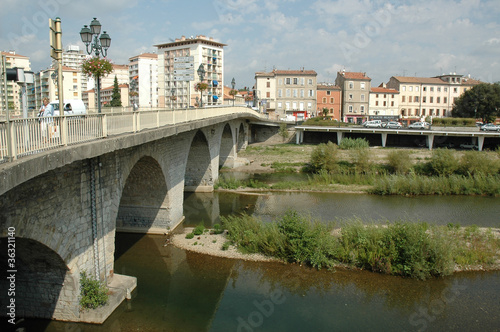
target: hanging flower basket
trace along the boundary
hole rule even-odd
[[[200,83],[200,82],[195,85],[195,91],[202,91],[207,89],[208,88],[208,84],[206,83]]]
[[[91,57],[93,58],[86,59],[82,64],[82,73],[90,77],[91,76],[95,78],[99,77],[103,77],[109,74],[113,71],[113,67],[111,62],[105,58]]]

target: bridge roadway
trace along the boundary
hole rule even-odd
[[[382,146],[386,147],[388,135],[423,136],[426,140],[426,146],[430,149],[432,149],[435,137],[466,137],[471,138],[470,143],[476,146],[479,151],[482,151],[484,144],[485,138],[490,139],[500,138],[500,132],[485,132],[481,131],[477,128],[472,129],[464,128],[450,129],[442,127],[437,127],[425,130],[405,129],[366,128],[353,126],[346,127],[324,126],[305,126],[301,125],[295,127],[296,131],[296,144],[301,144],[304,140],[304,134],[307,132],[329,132],[336,133],[337,137],[337,142],[340,142],[347,133],[370,134],[377,134],[381,136]]]
[[[16,255],[16,316],[45,318],[71,321],[102,322],[107,316],[91,317],[79,311],[80,273],[84,271],[113,287],[114,305],[119,305],[125,294],[135,287],[135,278],[114,274],[115,231],[166,234],[183,221],[184,191],[211,191],[218,177],[220,167],[231,167],[238,164],[237,152],[248,145],[249,121],[262,119],[261,115],[245,107],[198,110],[184,110],[174,122],[172,112],[125,115],[119,119],[105,116],[89,116],[80,121],[59,122],[62,136],[44,151],[41,141],[28,135],[40,127],[38,121],[19,120],[6,132],[11,135],[12,151],[31,151],[27,154],[17,154],[17,159],[0,163],[0,244],[6,249],[10,230],[15,230]],[[71,137],[82,130],[71,131],[71,123],[89,128],[101,126],[82,142],[70,142]],[[9,285],[3,270],[0,274],[1,307],[6,308],[10,299],[5,295]],[[7,249],[0,252],[0,260],[7,262]],[[129,128],[119,134],[118,126]],[[124,279],[126,286],[118,286]],[[167,119],[164,126],[161,119]],[[117,300],[116,294],[123,294]],[[5,147],[5,140],[0,142]]]

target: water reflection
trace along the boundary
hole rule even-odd
[[[458,223],[462,225],[475,225],[487,227],[500,227],[500,197],[464,196],[429,196],[413,197],[328,193],[252,193],[244,193],[216,192],[207,194],[193,193],[185,197],[185,205],[186,225],[193,226],[202,221],[208,226],[220,222],[219,215],[226,216],[230,214],[248,213],[267,221],[274,220],[290,209],[307,214],[316,219],[326,221],[336,220],[340,222],[357,218],[367,222],[379,222],[404,220],[409,221],[423,221],[433,224],[445,225],[449,223]]]

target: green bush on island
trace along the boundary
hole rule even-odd
[[[357,138],[355,139],[347,137],[348,138],[344,138],[340,141],[339,148],[343,150],[358,149],[368,148],[369,147],[369,143],[366,139],[362,138]]]
[[[196,226],[193,231],[193,234],[197,236],[203,234],[203,233],[205,230],[205,228],[203,222],[202,222]]]
[[[105,284],[94,278],[87,276],[87,273],[84,271],[80,273],[80,299],[79,303],[82,310],[89,309],[95,309],[106,304],[108,300],[108,289]]]
[[[424,223],[397,222],[393,224],[377,225],[365,225],[356,220],[345,223],[338,233],[333,232],[333,224],[314,222],[290,210],[278,222],[266,223],[247,215],[222,217],[223,225],[228,231],[228,239],[241,251],[247,253],[260,253],[294,263],[305,264],[318,268],[331,268],[339,264],[343,264],[382,273],[422,279],[426,279],[435,276],[443,276],[451,274],[456,266],[479,265],[487,266],[494,263],[498,257],[497,253],[500,248],[500,240],[494,237],[491,231],[482,232],[476,227],[461,228],[446,226],[430,226]]]

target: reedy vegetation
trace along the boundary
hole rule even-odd
[[[429,195],[433,194],[446,195],[490,195],[495,196],[500,194],[500,148],[494,153],[471,151],[464,151],[459,158],[457,151],[445,149],[436,149],[432,151],[431,158],[427,161],[412,162],[409,151],[402,149],[393,150],[389,153],[385,163],[374,163],[371,159],[368,143],[363,139],[356,139],[344,138],[339,146],[330,142],[326,144],[320,144],[312,150],[309,162],[302,170],[311,174],[307,181],[297,182],[278,183],[271,186],[254,180],[239,181],[229,178],[221,178],[215,186],[219,188],[234,189],[241,187],[268,189],[330,190],[333,185],[355,185],[370,186],[367,192],[383,195]],[[282,164],[276,165],[275,169],[283,171],[291,171],[298,163],[286,165]],[[274,151],[280,154],[291,152],[286,147],[261,151],[268,154]],[[339,150],[346,150],[349,154],[349,160],[341,160]]]
[[[398,222],[384,225],[364,225],[358,220],[347,221],[338,233],[334,233],[334,223],[325,224],[308,219],[293,211],[289,211],[279,221],[272,223],[266,223],[247,215],[222,217],[223,225],[228,231],[228,238],[240,251],[248,253],[259,253],[278,258],[287,262],[309,265],[318,269],[325,268],[330,269],[338,265],[346,265],[383,273],[421,279],[425,279],[435,276],[443,276],[451,274],[457,266],[481,265],[487,267],[495,263],[500,245],[500,240],[494,237],[490,229],[482,233],[476,226],[464,228],[451,224],[447,226],[430,226],[425,223]]]

